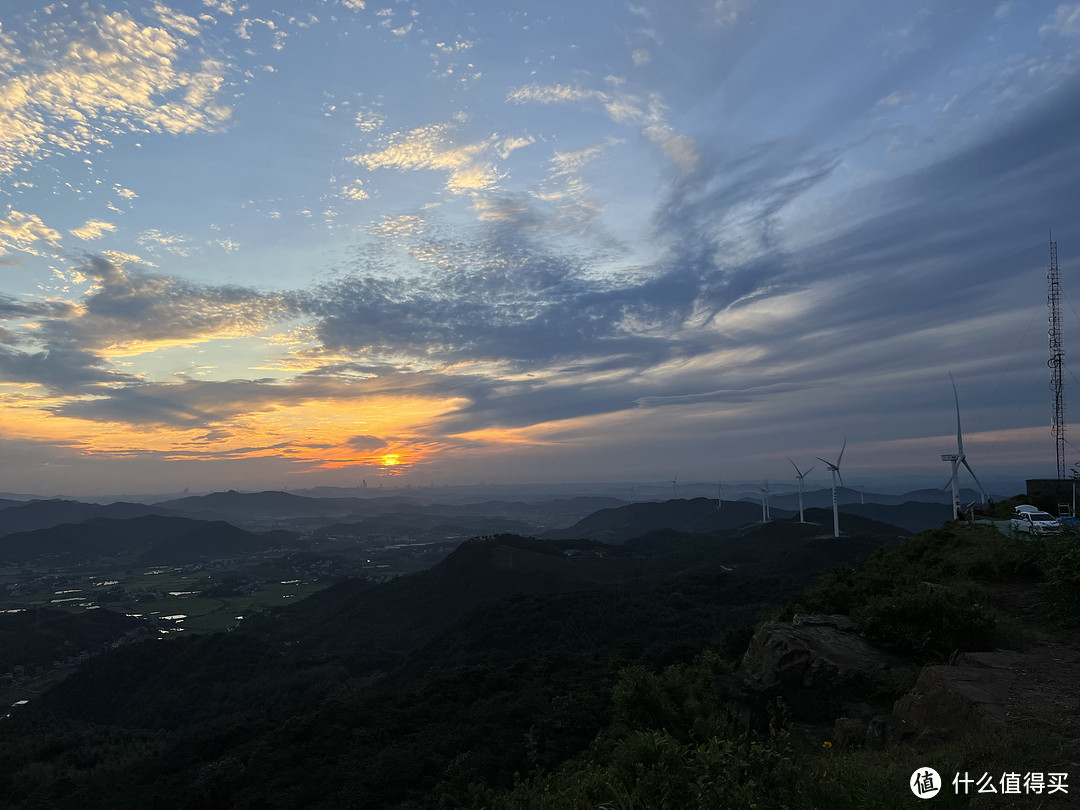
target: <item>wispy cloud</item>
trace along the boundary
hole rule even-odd
[[[452,136],[454,128],[452,124],[434,124],[408,131],[387,136],[387,146],[373,152],[362,153],[349,157],[349,161],[370,170],[386,169],[438,171],[447,174],[446,189],[452,193],[459,194],[488,190],[495,187],[501,176],[492,160],[498,152],[499,139],[495,136],[474,143],[456,143]]]
[[[1055,33],[1063,36],[1080,37],[1080,3],[1071,4],[1063,3],[1057,7],[1050,21],[1039,30],[1043,33]]]
[[[598,102],[608,117],[615,123],[640,126],[643,135],[661,147],[665,154],[679,166],[686,169],[692,169],[697,159],[697,148],[692,138],[677,132],[667,121],[667,107],[660,93],[652,91],[644,96],[627,91],[625,79],[609,75],[605,80],[608,89],[602,90],[562,84],[548,85],[531,84],[516,88],[508,93],[507,101],[516,104],[562,104]]]

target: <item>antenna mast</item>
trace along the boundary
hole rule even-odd
[[[1057,480],[1065,479],[1065,434],[1066,430],[1063,377],[1063,362],[1064,354],[1061,329],[1060,304],[1061,294],[1057,244],[1051,237],[1050,246],[1050,265],[1048,273],[1048,305],[1050,309],[1049,348],[1050,356],[1048,362],[1051,372],[1051,382],[1050,387],[1054,394],[1054,406],[1052,428],[1056,443]]]

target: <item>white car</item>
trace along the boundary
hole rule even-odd
[[[1031,506],[1018,506],[1010,521],[1012,529],[1017,532],[1023,532],[1034,535],[1060,534],[1063,530],[1063,526],[1059,521],[1049,514]]]

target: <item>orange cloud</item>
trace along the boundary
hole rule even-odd
[[[123,422],[91,422],[46,411],[65,402],[60,398],[39,398],[15,392],[0,396],[0,420],[4,423],[6,437],[67,446],[82,455],[117,458],[154,455],[170,460],[224,459],[229,460],[272,458],[289,461],[311,470],[369,467],[379,468],[386,474],[398,474],[430,459],[450,446],[425,437],[426,426],[462,402],[458,399],[437,399],[397,396],[362,397],[352,401],[322,400],[276,406],[243,414],[210,426],[131,425]],[[371,439],[369,447],[357,447],[351,440],[360,434]]]

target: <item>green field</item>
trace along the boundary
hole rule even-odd
[[[205,574],[184,574],[174,569],[169,571],[132,575],[91,576],[82,584],[68,583],[65,587],[40,590],[20,596],[7,596],[0,600],[0,610],[14,610],[48,606],[73,612],[80,612],[97,607],[159,621],[163,630],[202,633],[225,631],[237,625],[240,617],[264,609],[282,606],[301,599],[328,586],[330,581],[265,582],[254,592],[246,595],[207,597],[202,595],[203,589],[212,587],[212,580]],[[108,586],[95,586],[95,582],[118,583],[131,598],[118,598],[116,594],[110,594]],[[149,593],[162,594],[156,598],[144,598]],[[168,620],[164,617],[182,616],[182,620]],[[136,594],[142,594],[143,598],[134,598]]]

